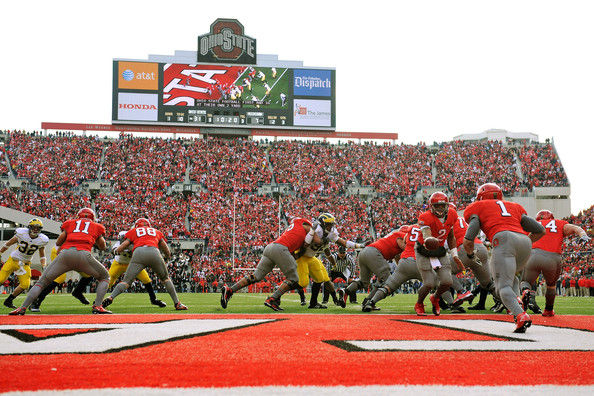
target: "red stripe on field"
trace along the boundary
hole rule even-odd
[[[475,352],[460,351],[452,352],[349,352],[324,342],[330,340],[429,340],[447,339],[476,340],[493,339],[488,336],[430,327],[396,320],[419,318],[411,315],[182,315],[168,315],[46,316],[42,315],[2,318],[0,324],[44,324],[101,323],[140,323],[187,319],[285,319],[278,321],[112,353],[93,354],[21,355],[3,356],[4,365],[0,384],[2,391],[118,387],[222,387],[292,385],[298,386],[411,385],[441,384],[446,385],[586,385],[593,384],[594,352],[557,352],[553,351]],[[560,316],[545,318],[534,315],[534,324],[594,330],[594,316]],[[458,315],[438,317],[440,319],[487,319],[509,321],[511,337],[514,326],[510,318],[499,315]],[[14,381],[15,378],[28,378],[28,381]]]

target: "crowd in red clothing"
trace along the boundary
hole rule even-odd
[[[118,232],[129,228],[138,216],[148,217],[170,239],[196,239],[205,241],[203,246],[188,258],[188,270],[180,270],[180,279],[204,279],[210,274],[218,282],[235,280],[258,263],[262,249],[279,235],[293,216],[317,217],[321,212],[330,212],[337,218],[340,237],[361,241],[372,236],[381,237],[403,224],[413,224],[425,206],[414,199],[429,186],[443,189],[461,210],[474,196],[478,185],[495,179],[508,196],[536,186],[567,185],[567,177],[553,146],[549,144],[511,145],[496,141],[470,142],[455,141],[432,145],[389,145],[357,144],[333,145],[326,143],[293,141],[257,142],[245,139],[184,139],[134,138],[123,134],[117,139],[9,132],[5,134],[5,145],[0,147],[0,171],[18,178],[24,183],[19,189],[11,188],[10,181],[0,185],[1,205],[59,221],[69,219],[82,206],[94,207],[110,238],[115,238]],[[592,254],[583,254],[583,246],[576,246],[570,241],[566,247],[566,273],[592,274]],[[257,195],[259,186],[273,182],[291,185],[290,193],[279,197]],[[568,221],[586,228],[591,236],[592,208]],[[373,186],[374,193],[369,199],[349,191],[349,187]],[[190,192],[178,190],[174,186],[195,182],[200,186]],[[103,188],[91,192],[84,184],[98,181]],[[283,280],[275,273],[268,288]]]

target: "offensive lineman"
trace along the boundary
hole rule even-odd
[[[109,282],[109,276],[108,272],[99,261],[92,256],[91,251],[94,246],[101,250],[105,250],[106,243],[104,238],[105,228],[102,224],[95,222],[95,212],[90,208],[81,208],[77,214],[77,218],[65,221],[61,226],[62,232],[55,243],[60,249],[56,258],[43,273],[39,280],[31,289],[22,305],[8,315],[24,315],[27,308],[39,295],[45,286],[62,274],[70,270],[82,271],[98,280],[96,298],[92,308],[92,314],[110,314],[111,312],[104,309],[101,305],[101,301],[107,290]]]
[[[112,262],[109,270],[110,280],[109,287],[111,288],[119,277],[128,269],[134,247],[132,244],[130,245],[120,253],[116,253],[117,248],[124,242],[127,231],[120,231],[118,235],[118,240],[112,249],[115,257]],[[167,306],[166,302],[157,299],[152,285],[151,279],[145,269],[143,269],[138,274],[136,278],[142,282],[150,298],[151,304],[156,305],[162,308]]]
[[[172,299],[176,310],[189,310],[186,306],[180,302],[175,287],[170,279],[164,259],[167,259],[172,255],[162,232],[152,227],[150,221],[145,218],[139,218],[135,223],[133,228],[125,233],[125,240],[115,249],[114,253],[120,255],[133,244],[132,256],[123,280],[115,287],[110,296],[103,300],[102,305],[105,308],[110,305],[116,297],[129,288],[132,283],[142,270],[149,266],[155,272],[165,287]]]
[[[32,257],[38,250],[42,267],[45,267],[46,263],[45,246],[49,243],[49,238],[41,232],[43,228],[43,224],[41,220],[37,218],[33,218],[29,222],[27,227],[16,228],[15,235],[0,248],[0,257],[13,243],[18,245],[12,252],[9,258],[0,270],[0,285],[14,272],[17,276],[19,280],[19,285],[13,292],[4,302],[5,307],[16,308],[12,301],[20,294],[30,287],[31,273],[30,265]]]

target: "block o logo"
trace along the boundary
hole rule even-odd
[[[251,64],[256,64],[256,40],[248,36],[244,35],[244,27],[240,22],[234,19],[218,19],[211,24],[211,29],[210,33],[198,37],[198,62],[225,62]]]

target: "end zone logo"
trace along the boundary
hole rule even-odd
[[[240,22],[234,19],[217,19],[211,26],[211,32],[198,37],[198,49],[197,62],[222,63],[231,63],[251,65],[257,64],[256,53],[256,40],[248,36],[244,36],[244,27]]]

